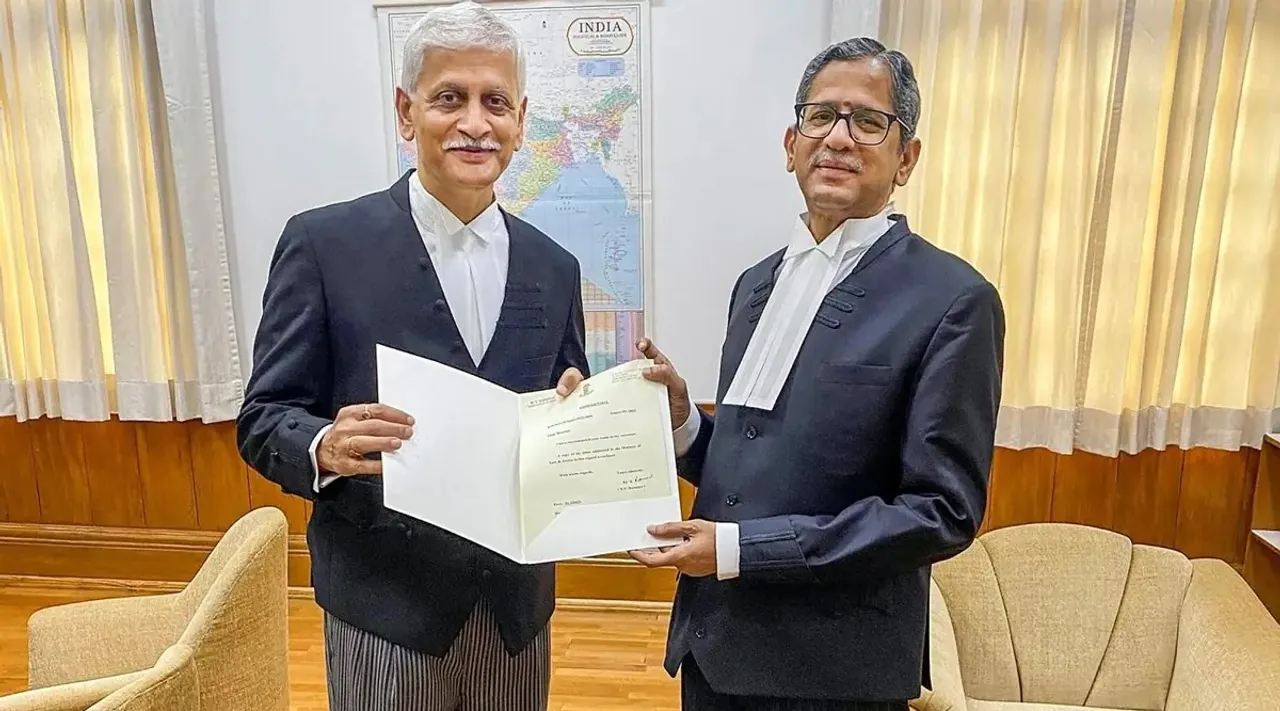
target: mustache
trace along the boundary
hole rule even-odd
[[[861,162],[851,155],[846,153],[839,153],[829,150],[822,150],[815,154],[810,161],[810,167],[831,167],[843,169],[856,173],[860,173],[862,168]]]
[[[478,139],[463,136],[450,139],[445,142],[443,147],[445,150],[464,149],[475,149],[491,151],[496,151],[500,149],[500,144],[495,140],[489,137],[480,138]]]

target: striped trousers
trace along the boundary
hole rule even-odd
[[[810,700],[731,696],[720,694],[712,689],[698,667],[692,655],[687,655],[681,665],[681,711],[908,711],[908,701],[844,701]]]
[[[545,628],[531,645],[513,658],[505,651],[491,609],[483,602],[478,604],[445,657],[440,658],[403,648],[326,614],[325,621],[326,661],[330,711],[545,711],[548,703],[550,663],[549,630]]]

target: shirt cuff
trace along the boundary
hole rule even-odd
[[[689,414],[684,423],[673,432],[673,440],[676,457],[681,457],[689,451],[699,432],[701,419],[698,409],[690,398],[689,403]]]
[[[319,429],[309,448],[309,455],[313,470],[315,473],[315,480],[313,485],[314,491],[319,492],[321,488],[336,480],[339,476],[330,474],[322,476],[319,469],[316,452],[319,444],[323,437],[333,425],[327,425]]]
[[[715,536],[717,576],[718,580],[728,580],[738,577],[740,553],[739,542],[739,527],[737,523],[727,522],[716,522],[715,527]]]

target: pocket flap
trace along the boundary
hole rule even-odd
[[[822,365],[819,377],[824,381],[871,385],[886,385],[894,381],[895,373],[893,366],[853,362],[827,362]]]

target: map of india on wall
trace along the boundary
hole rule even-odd
[[[637,356],[633,345],[646,332],[647,270],[651,228],[647,145],[650,131],[645,92],[648,57],[641,41],[648,15],[646,3],[589,4],[562,2],[485,3],[517,30],[526,56],[528,110],[525,121],[525,141],[497,185],[498,202],[510,213],[536,226],[576,256],[582,268],[583,305],[586,311],[586,345],[591,371],[596,373]],[[400,74],[404,41],[415,22],[429,9],[430,5],[381,11],[386,84],[392,92]],[[396,178],[416,165],[415,146],[400,139],[394,124],[388,127]]]

